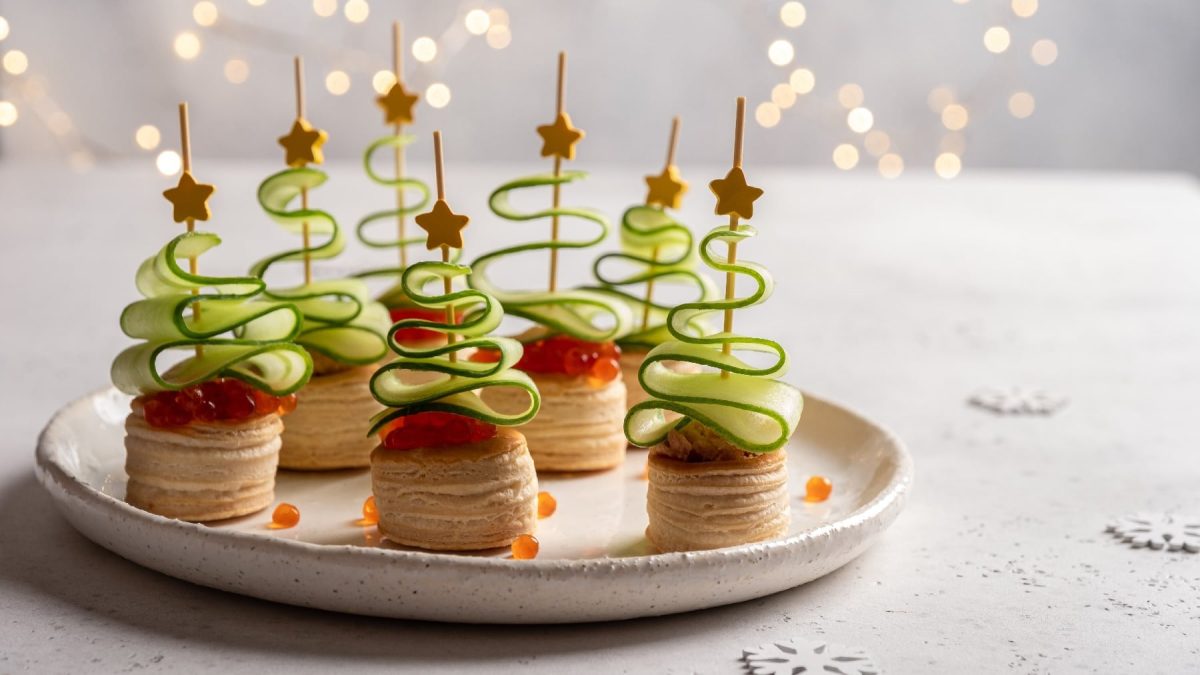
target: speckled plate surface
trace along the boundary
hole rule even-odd
[[[833,571],[863,552],[900,512],[912,477],[912,463],[902,443],[893,435],[855,413],[807,394],[802,422],[788,449],[794,519],[787,538],[707,552],[652,554],[645,539],[645,451],[631,450],[624,466],[612,471],[573,477],[542,477],[540,486],[558,498],[558,511],[538,525],[542,551],[536,560],[513,561],[504,550],[472,555],[435,554],[401,548],[380,540],[374,527],[360,525],[361,505],[370,492],[369,472],[279,473],[276,498],[299,506],[303,519],[295,529],[268,529],[270,511],[206,526],[170,520],[132,508],[122,501],[125,489],[123,423],[130,400],[112,389],[81,398],[61,410],[43,431],[37,450],[37,474],[68,521],[85,536],[131,561],[190,582],[278,602],[374,616],[480,623],[531,623],[599,621],[683,612],[747,600],[800,585]],[[835,483],[833,496],[822,504],[803,502],[804,483],[811,474],[827,475]]]

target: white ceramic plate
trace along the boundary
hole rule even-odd
[[[645,451],[631,450],[623,468],[580,477],[542,478],[540,487],[557,497],[558,512],[539,523],[540,555],[536,560],[514,561],[503,551],[474,555],[436,554],[404,549],[381,541],[375,529],[356,524],[371,486],[368,471],[279,474],[276,497],[300,507],[301,523],[293,529],[269,530],[270,511],[213,525],[199,525],[163,518],[128,506],[122,501],[125,489],[123,423],[130,399],[111,389],[75,401],[60,411],[43,431],[37,451],[37,474],[69,522],[89,539],[134,562],[190,582],[278,602],[374,616],[480,623],[533,623],[600,621],[681,612],[747,600],[797,586],[831,572],[863,552],[900,512],[912,477],[911,461],[901,442],[886,430],[843,408],[807,395],[802,422],[788,449],[794,520],[788,538],[707,552],[652,554],[645,540]],[[833,480],[834,494],[825,503],[809,504],[802,499],[805,481],[814,473]]]

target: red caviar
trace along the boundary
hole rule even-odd
[[[814,475],[806,482],[806,490],[805,501],[810,502],[822,502],[829,498],[832,491],[832,483],[828,478],[818,475]]]
[[[554,335],[524,345],[524,353],[516,367],[527,372],[540,373],[555,373],[588,378],[594,386],[602,386],[620,376],[619,356],[620,348],[612,342],[590,342],[564,335]],[[492,350],[479,350],[470,357],[473,362],[494,362],[499,360],[499,353]]]
[[[368,525],[378,524],[379,516],[375,497],[371,494],[364,502],[362,508],[362,520],[363,524]]]
[[[147,423],[155,427],[173,427],[184,426],[194,421],[207,422],[239,422],[273,413],[286,415],[296,408],[296,398],[294,394],[278,397],[259,390],[235,378],[220,378],[176,391],[164,391],[138,398]]]
[[[443,322],[446,315],[444,310],[418,307],[397,307],[389,310],[391,321],[395,323],[403,319],[420,319],[439,322]],[[401,343],[434,341],[444,339],[444,335],[436,330],[424,328],[405,328],[397,331],[395,335],[396,341]],[[462,312],[456,312],[456,321],[460,321],[462,317]]]
[[[280,503],[273,512],[272,519],[272,526],[279,528],[288,528],[296,526],[300,520],[300,510],[295,506],[288,503]]]
[[[535,536],[528,534],[522,534],[511,544],[512,555],[513,559],[521,560],[532,559],[536,557],[539,551],[540,545],[538,540]]]
[[[417,448],[439,447],[477,442],[493,438],[497,432],[497,426],[465,416],[444,412],[424,412],[397,418],[384,427],[380,432],[384,447],[395,450],[409,450]]]
[[[549,492],[543,491],[538,493],[537,500],[537,507],[539,519],[549,517],[555,513],[557,506],[557,501]]]

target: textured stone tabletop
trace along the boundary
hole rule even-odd
[[[70,399],[107,384],[109,361],[126,342],[116,326],[120,308],[134,298],[135,265],[175,231],[159,193],[170,181],[141,166],[102,167],[83,175],[8,166],[0,168],[0,563],[0,672],[432,672],[739,672],[742,649],[774,641],[821,639],[867,651],[887,673],[1200,672],[1200,554],[1130,548],[1103,531],[1112,518],[1139,511],[1200,514],[1200,333],[1200,189],[1184,176],[973,172],[949,183],[913,174],[889,183],[873,176],[753,169],[751,179],[766,190],[753,221],[763,234],[740,252],[774,270],[778,288],[771,303],[738,319],[747,331],[779,338],[793,356],[791,382],[863,412],[905,438],[916,460],[916,486],[905,514],[864,556],[822,580],[761,600],[692,614],[598,625],[533,627],[456,626],[362,618],[289,607],[197,587],[135,566],[80,537],[58,515],[31,472],[36,434],[55,409]],[[252,189],[270,166],[199,162],[199,176],[218,185],[212,227],[227,243],[204,258],[215,273],[241,272],[263,247],[284,241],[256,207]],[[500,241],[533,235],[498,224],[484,208],[489,187],[536,166],[452,167],[455,208],[475,216],[468,256]],[[319,200],[346,224],[387,198],[351,164],[334,165]],[[1034,387],[1070,400],[1054,415],[1000,416],[966,403],[981,388]],[[641,197],[640,171],[602,166],[566,200],[615,212]],[[701,183],[722,170],[689,168],[693,189],[684,216],[698,230],[718,224]],[[338,264],[349,270],[375,255],[353,243]]]

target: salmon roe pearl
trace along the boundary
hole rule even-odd
[[[511,546],[513,559],[522,560],[532,559],[536,557],[540,546],[537,538],[529,534],[523,534],[516,539]]]
[[[371,495],[363,502],[362,510],[363,520],[365,524],[377,524],[379,520],[379,516],[375,496]]]
[[[806,490],[805,501],[814,503],[818,502],[822,502],[829,498],[832,491],[832,484],[830,480],[824,476],[814,475],[806,482]]]
[[[537,498],[538,514],[540,518],[545,518],[554,514],[557,507],[557,501],[549,492],[543,491],[539,493]]]
[[[297,525],[300,520],[300,510],[295,506],[288,503],[280,503],[273,512],[272,519],[273,524],[279,527],[289,528]]]

